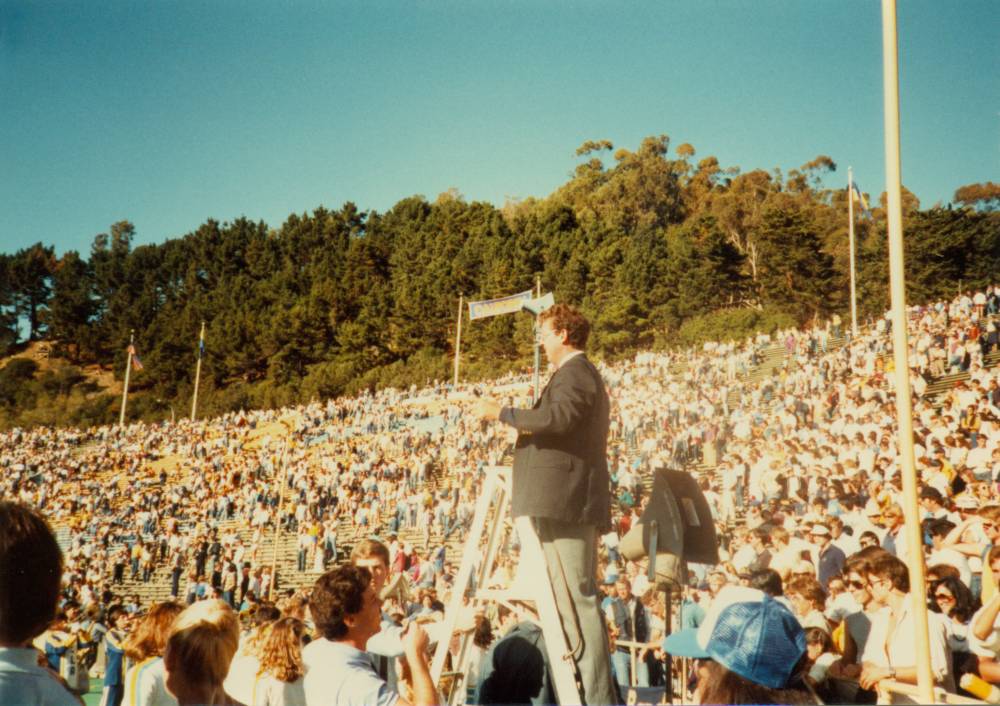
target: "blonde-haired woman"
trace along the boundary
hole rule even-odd
[[[125,691],[123,699],[123,706],[177,706],[177,700],[166,690],[165,673],[162,657],[170,632],[171,625],[184,608],[177,602],[164,602],[153,605],[150,609],[139,621],[134,631],[127,639],[124,645],[125,655],[131,665],[124,678]]]
[[[266,632],[274,621],[281,617],[281,613],[275,606],[263,604],[248,618],[241,614],[241,621],[245,627],[249,622],[249,629],[244,631],[240,639],[240,645],[231,663],[229,672],[223,685],[226,692],[238,701],[250,704],[253,700],[253,686],[256,681],[260,666],[259,652]]]
[[[179,706],[235,706],[239,703],[225,692],[223,684],[239,644],[239,622],[236,613],[221,599],[196,602],[181,613],[172,626],[163,656],[167,688],[176,698]]]
[[[306,706],[303,684],[302,640],[307,627],[302,621],[292,617],[284,617],[269,626],[260,646],[260,669],[254,687],[254,694],[252,706]]]

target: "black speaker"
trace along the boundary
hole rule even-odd
[[[685,586],[687,579],[687,568],[684,558],[684,527],[685,523],[665,476],[654,476],[653,488],[642,515],[621,540],[620,547],[621,554],[627,559],[637,561],[649,556],[655,549],[653,572],[657,589],[667,591]]]
[[[657,586],[662,591],[686,585],[687,562],[717,564],[719,560],[715,525],[707,502],[695,478],[685,472],[661,468],[654,472],[653,485],[645,510],[636,524],[621,540],[620,550],[625,559],[636,560],[649,555],[653,547],[652,538],[656,537],[655,573]]]
[[[669,469],[659,469],[655,471],[654,484],[654,492],[660,476],[667,483],[677,505],[684,529],[683,534],[684,544],[683,557],[685,561],[711,565],[719,563],[718,542],[714,521],[708,504],[695,477],[686,472]]]

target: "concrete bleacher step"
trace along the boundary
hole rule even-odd
[[[295,532],[283,530],[278,541],[278,552],[276,565],[279,578],[278,589],[282,592],[290,588],[295,590],[311,587],[320,574],[308,566],[305,571],[298,571],[298,540]],[[168,566],[161,564],[155,568],[149,582],[132,581],[128,569],[123,585],[114,588],[119,595],[130,596],[136,593],[143,603],[168,600],[170,596],[171,572]],[[351,523],[342,522],[338,528],[337,537],[338,561],[342,562],[349,554],[358,537]],[[252,541],[253,531],[239,520],[227,520],[219,524],[219,535],[235,530],[244,545],[249,547]],[[261,540],[259,554],[259,567],[270,567],[273,561],[274,543],[273,530],[269,530]],[[464,535],[460,532],[453,532],[445,542],[447,560],[455,561],[461,554],[464,544]],[[416,547],[423,548],[424,538],[423,529],[409,528],[399,532],[399,541],[412,543]],[[383,521],[380,525],[361,535],[386,537],[389,532],[389,521]],[[436,531],[431,533],[430,542],[432,547],[441,544],[441,533]],[[179,589],[181,594],[185,592],[187,576],[183,573]]]
[[[942,375],[928,381],[925,397],[929,397],[938,404],[943,403],[943,398],[948,395],[957,383],[967,381],[971,378],[968,372],[955,372]],[[1000,350],[996,350],[984,357],[983,364],[985,368],[990,369],[1000,364]]]

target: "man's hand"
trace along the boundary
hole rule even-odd
[[[429,644],[429,639],[428,635],[418,622],[412,622],[407,627],[402,637],[404,652],[407,660],[411,666],[427,659],[427,648]]]
[[[402,638],[405,658],[404,675],[408,670],[411,681],[411,693],[407,698],[399,700],[400,706],[411,704],[415,706],[438,706],[440,700],[430,675],[430,667],[427,654],[429,639],[427,634],[419,624],[411,623],[407,628]]]
[[[478,399],[473,407],[472,413],[478,418],[493,421],[498,420],[501,409],[501,405],[495,400],[487,398]]]
[[[859,682],[862,688],[867,689],[874,689],[878,682],[893,676],[893,671],[887,668],[877,666],[870,663],[865,663],[862,668]]]

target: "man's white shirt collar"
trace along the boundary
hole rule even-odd
[[[583,355],[584,351],[580,350],[574,350],[574,351],[566,355],[560,362],[556,369],[558,370],[566,364],[571,359],[580,355]]]

